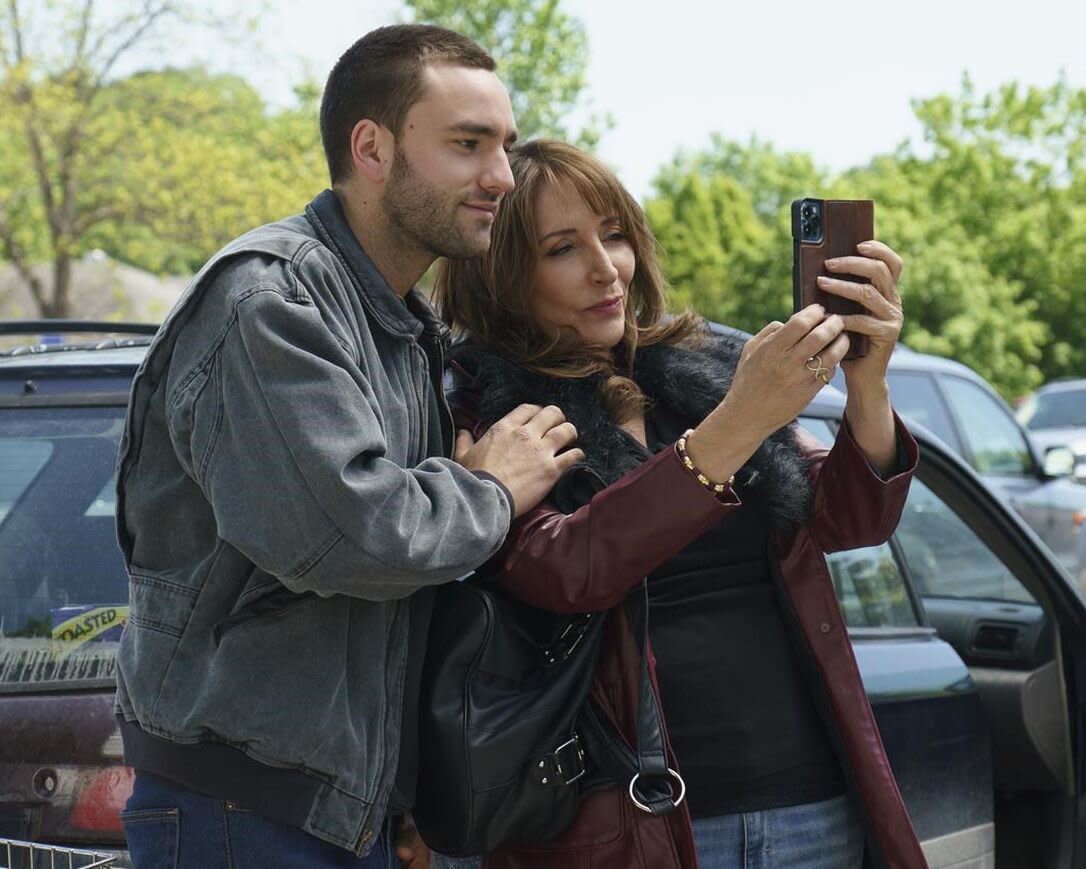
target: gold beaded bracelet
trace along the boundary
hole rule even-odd
[[[725,483],[715,483],[701,472],[690,457],[686,448],[688,438],[693,434],[693,429],[688,429],[680,436],[675,445],[676,451],[684,467],[693,473],[698,482],[718,496],[723,494],[728,487],[734,484],[735,478],[733,473]]]

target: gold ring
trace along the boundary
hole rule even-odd
[[[825,370],[820,355],[817,354],[807,358],[805,365],[806,369],[816,374],[820,371]]]

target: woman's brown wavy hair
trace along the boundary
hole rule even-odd
[[[640,206],[608,168],[592,156],[571,145],[556,140],[538,139],[515,146],[509,158],[516,185],[499,206],[487,255],[469,260],[443,260],[438,267],[434,300],[443,319],[454,331],[524,367],[557,377],[583,377],[602,373],[601,399],[614,420],[623,422],[645,406],[644,398],[631,378],[636,349],[658,343],[690,343],[703,331],[703,320],[688,312],[672,317],[666,316],[666,287],[658,262],[658,246]],[[570,183],[596,215],[617,217],[619,225],[634,250],[636,269],[627,291],[625,332],[615,348],[591,348],[579,343],[569,329],[556,335],[543,329],[534,317],[530,300],[536,266],[540,256],[535,208],[539,193],[547,184]]]

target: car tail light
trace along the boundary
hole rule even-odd
[[[69,821],[71,826],[76,829],[119,833],[123,831],[119,815],[132,791],[134,774],[131,768],[123,766],[106,767],[96,774],[86,786],[82,788],[71,812]]]
[[[1072,520],[1075,527],[1080,527],[1086,520],[1086,510],[1079,510],[1074,512]]]

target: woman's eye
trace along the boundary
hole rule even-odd
[[[551,249],[547,252],[547,256],[560,256],[572,250],[572,245],[567,243],[568,244],[563,244]]]
[[[624,241],[626,238],[625,234],[620,230],[612,230],[605,235],[605,240],[610,241]]]

